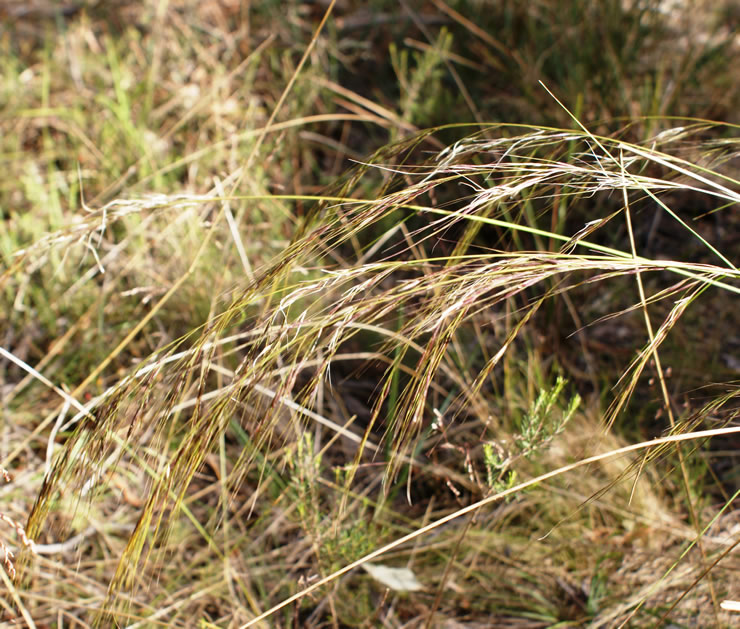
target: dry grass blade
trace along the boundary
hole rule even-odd
[[[507,490],[488,497],[429,524],[376,550],[320,580],[277,605],[242,626],[243,629],[253,626],[293,602],[298,600],[319,588],[335,580],[366,562],[371,561],[447,523],[528,488],[547,480],[602,460],[666,444],[740,433],[740,428],[727,428],[674,435],[632,445],[613,451],[593,456],[557,469],[515,486]]]

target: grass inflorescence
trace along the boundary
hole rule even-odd
[[[0,617],[37,626],[78,622],[122,626],[594,626],[728,625],[736,586],[737,349],[735,303],[740,286],[737,264],[738,144],[722,62],[736,53],[737,42],[708,5],[690,28],[661,2],[503,2],[474,21],[476,2],[381,3],[370,13],[356,3],[275,7],[174,1],[108,8],[90,1],[67,13],[37,7],[31,17],[12,2],[1,44],[6,64],[1,144],[10,176],[0,189],[3,413],[0,551],[6,597]]]

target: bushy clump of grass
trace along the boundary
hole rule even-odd
[[[60,490],[83,496],[111,462],[129,461],[149,476],[140,517],[113,578],[110,593],[131,589],[154,549],[174,543],[167,538],[176,514],[187,507],[186,495],[210,452],[225,451],[236,437],[243,445],[230,470],[223,469],[222,503],[208,525],[226,524],[232,512],[260,513],[275,501],[290,499],[296,525],[302,526],[320,571],[337,568],[336,544],[346,552],[340,557],[351,566],[362,560],[366,545],[356,546],[359,557],[348,557],[354,511],[393,534],[398,499],[414,503],[424,497],[423,481],[450,487],[459,500],[481,506],[520,487],[515,480],[534,473],[525,461],[569,438],[566,421],[576,412],[577,400],[558,408],[564,381],[532,391],[531,409],[515,410],[523,396],[505,389],[517,380],[505,363],[544,304],[578,289],[630,276],[635,284],[632,311],[645,317],[646,344],[625,368],[622,387],[605,417],[608,426],[616,422],[651,360],[664,386],[659,350],[684,312],[707,292],[735,294],[740,274],[727,258],[705,241],[717,264],[644,257],[638,254],[635,234],[641,231],[632,206],[639,201],[676,219],[692,237],[701,237],[660,199],[678,189],[693,189],[727,203],[736,203],[733,180],[708,166],[698,167],[669,153],[673,143],[686,144],[705,124],[653,138],[645,147],[582,132],[536,130],[492,141],[475,136],[462,140],[424,166],[393,166],[406,183],[377,200],[325,198],[302,236],[202,328],[151,358],[72,417],[66,452],[51,468],[29,523],[29,535],[35,539]],[[608,215],[593,218],[573,235],[537,228],[538,206],[550,207],[559,194],[567,194],[571,212],[582,202],[597,208],[599,195],[621,194],[622,208]],[[650,466],[679,465],[677,488],[699,534],[706,525],[692,490],[684,452],[648,451]],[[386,216],[402,212],[406,217],[369,246],[363,263],[345,266],[330,262]],[[352,394],[344,392],[354,378],[373,380],[364,417],[338,415],[328,410]],[[706,420],[707,413],[682,418],[663,385],[667,427],[675,436]],[[448,210],[425,202],[435,190],[462,182],[469,193]],[[628,224],[632,251],[601,244],[604,227],[622,219]],[[450,252],[435,256],[426,252],[450,230],[459,229]],[[344,473],[323,492],[322,468],[329,456]],[[360,331],[372,332],[379,340],[364,353],[350,350]],[[464,449],[450,432],[459,425],[480,441]],[[673,303],[662,323],[653,323],[650,310],[667,298]],[[525,518],[530,498],[499,508]],[[523,249],[516,238],[542,239],[557,246]],[[273,484],[287,473],[294,489],[282,492]],[[610,477],[611,485],[639,470],[633,467]],[[726,142],[712,160],[726,164]],[[541,613],[554,621],[562,611],[550,607]],[[593,603],[590,612],[594,620],[607,609]],[[285,596],[285,585],[273,585],[274,596]],[[700,541],[706,563],[714,551]],[[638,511],[635,516],[653,522],[653,514]],[[245,500],[243,488],[252,486],[255,493]],[[561,370],[555,361],[547,368],[552,374]],[[290,463],[284,471],[279,460],[287,456]]]
[[[305,626],[463,622],[649,626],[662,620],[720,626],[728,620],[719,602],[733,595],[732,495],[721,465],[729,460],[738,402],[730,354],[722,344],[682,342],[715,311],[732,312],[739,276],[732,254],[737,146],[732,125],[637,116],[614,132],[592,119],[625,114],[634,103],[634,80],[655,80],[655,64],[631,74],[648,49],[617,47],[609,67],[567,46],[574,58],[558,65],[555,42],[579,37],[546,17],[557,3],[543,2],[529,13],[518,3],[501,3],[509,46],[498,47],[461,16],[465,6],[434,2],[449,31],[425,34],[426,14],[404,13],[431,42],[388,55],[399,86],[398,104],[379,104],[324,77],[323,63],[354,48],[341,29],[355,17],[349,9],[326,38],[315,36],[296,5],[285,11],[280,54],[271,53],[272,37],[253,47],[248,27],[224,4],[202,19],[233,26],[229,38],[214,39],[174,13],[170,26],[152,4],[137,20],[153,27],[103,35],[86,17],[69,25],[104,49],[69,78],[98,90],[93,106],[63,90],[64,74],[51,72],[54,49],[27,72],[18,56],[11,85],[26,82],[9,109],[13,120],[39,120],[32,103],[70,97],[36,138],[44,151],[12,163],[26,186],[3,239],[2,287],[10,348],[3,401],[10,414],[3,463],[16,477],[2,491],[3,517],[38,554],[25,553],[19,580],[6,583],[17,611],[26,619],[51,620],[54,614],[121,624]],[[527,69],[573,97],[584,115],[572,115],[544,88],[528,86],[519,97],[563,126],[485,124],[486,91],[464,94],[476,81],[455,68],[475,70],[454,46],[481,41],[518,62],[506,82]],[[592,9],[624,17],[628,25],[594,38],[612,45],[621,37],[660,49],[659,31],[644,30],[658,7],[609,2]],[[416,130],[463,103],[478,122]],[[74,167],[70,154],[113,144],[88,171]],[[676,87],[689,107],[692,81],[705,75],[696,64]],[[396,576],[391,584],[355,570],[370,561]],[[327,189],[348,154],[363,161]],[[654,92],[658,115],[673,107],[656,79]],[[48,222],[24,219],[43,201],[49,206]],[[458,81],[460,103],[444,95],[445,81]],[[21,122],[17,147],[36,135]],[[69,59],[87,61],[89,52],[73,48]],[[578,77],[592,78],[579,99]],[[375,126],[358,140],[357,124]],[[315,122],[321,133],[297,130]],[[484,68],[498,57],[480,54]],[[77,551],[77,571],[65,559]]]

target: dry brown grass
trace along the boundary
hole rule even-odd
[[[732,487],[738,431],[695,432],[736,425],[738,407],[731,337],[737,289],[737,130],[728,124],[649,117],[654,114],[729,115],[736,86],[718,92],[734,45],[720,28],[712,39],[689,33],[702,61],[683,65],[688,48],[666,57],[664,36],[681,27],[652,12],[625,15],[621,31],[605,23],[591,30],[564,14],[535,30],[558,4],[545,0],[528,12],[515,2],[500,4],[509,30],[464,20],[464,7],[435,1],[415,12],[394,5],[369,15],[353,2],[332,6],[333,16],[309,4],[287,3],[278,15],[267,5],[177,0],[167,3],[88,3],[61,17],[47,5],[6,3],[1,8],[15,19],[0,37],[4,68],[0,146],[8,167],[0,192],[2,398],[1,485],[2,622],[43,625],[196,626],[582,626],[729,625],[733,616],[718,603],[735,597],[737,518]],[[356,568],[369,561],[413,570],[422,590],[395,592]],[[576,111],[576,119],[528,78],[536,77]],[[451,115],[477,121],[417,132]],[[385,56],[400,24],[414,31]],[[521,125],[485,124],[487,117],[512,117]],[[612,1],[588,9],[598,16],[618,9]],[[670,434],[660,445],[631,443]],[[624,38],[637,49],[609,48]],[[657,26],[643,40],[642,23]]]

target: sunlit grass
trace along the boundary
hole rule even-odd
[[[719,603],[733,597],[733,495],[727,489],[737,411],[730,332],[740,277],[732,234],[738,197],[736,128],[728,124],[660,116],[673,108],[650,67],[640,76],[653,90],[641,91],[618,50],[611,79],[574,94],[579,76],[603,77],[580,50],[560,62],[544,56],[542,83],[522,111],[549,108],[525,124],[485,123],[485,95],[445,94],[447,76],[461,86],[465,46],[482,41],[499,55],[512,50],[505,69],[535,68],[553,33],[522,34],[553,8],[548,2],[530,13],[504,2],[516,48],[499,48],[450,5],[433,3],[472,39],[439,31],[428,44],[393,50],[388,63],[399,84],[398,102],[377,102],[323,75],[329,50],[352,62],[351,40],[287,10],[283,30],[234,55],[249,40],[244,21],[220,44],[178,14],[150,39],[134,28],[102,37],[86,16],[69,24],[68,48],[49,49],[28,69],[15,57],[3,90],[19,85],[4,117],[17,125],[3,139],[3,154],[15,156],[1,193],[6,231],[1,234],[5,427],[0,540],[9,595],[2,614],[55,623],[56,611],[91,622],[167,626],[437,625],[449,621],[546,626],[650,626],[662,620],[724,627],[730,617]],[[368,562],[411,570],[421,590],[398,592],[357,568]],[[460,103],[473,121],[420,130]],[[630,28],[603,36],[642,39],[641,21],[629,14]],[[311,35],[290,54],[284,41],[291,28]],[[640,101],[639,116],[606,123]],[[152,12],[139,19],[151,25],[163,16]]]

